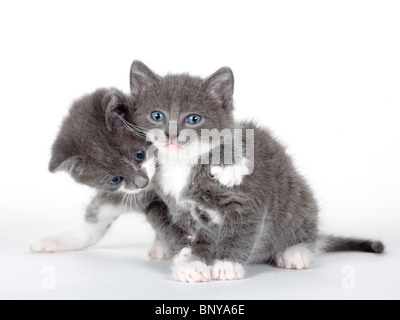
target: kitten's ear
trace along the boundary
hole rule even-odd
[[[128,102],[126,97],[121,94],[117,92],[111,92],[105,96],[103,100],[103,104],[105,107],[105,113],[106,123],[107,127],[110,131],[115,132],[120,128],[124,126],[124,121],[126,118],[128,111]]]
[[[72,173],[83,160],[83,158],[79,156],[75,156],[67,158],[63,157],[59,154],[55,155],[53,155],[49,165],[49,170],[51,173],[55,173],[61,171],[65,171],[69,173]]]
[[[130,77],[130,83],[131,93],[135,96],[142,92],[151,84],[160,80],[159,76],[155,73],[143,63],[140,61],[136,60],[131,64]]]
[[[205,85],[207,89],[211,94],[215,98],[219,101],[223,108],[229,111],[233,111],[233,103],[234,81],[234,76],[232,71],[229,67],[225,67],[220,69],[212,75],[205,81]]]

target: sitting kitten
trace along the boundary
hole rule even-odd
[[[143,212],[156,231],[161,229],[160,234],[168,236],[172,232],[179,237],[172,247],[173,252],[178,252],[190,242],[187,238],[187,234],[175,228],[168,218],[169,214],[166,206],[152,190],[151,182],[156,170],[154,155],[147,152],[150,144],[144,140],[142,136],[137,136],[125,127],[124,122],[126,117],[130,116],[129,110],[133,102],[132,98],[115,89],[100,89],[92,94],[85,96],[74,103],[63,123],[61,129],[52,149],[52,156],[49,167],[50,172],[66,171],[78,182],[95,188],[98,192],[87,209],[84,224],[80,229],[62,234],[41,239],[32,244],[31,248],[32,252],[57,252],[81,250],[95,244],[102,238],[113,222],[122,214],[135,210]],[[165,240],[158,236],[149,254],[150,259],[168,260],[169,256],[169,248],[164,244]],[[222,182],[232,183],[231,174],[226,173],[220,168]]]
[[[161,78],[139,61],[134,61],[131,70],[131,90],[136,100],[134,118],[148,138],[158,148],[160,164],[154,179],[157,183],[157,192],[170,209],[171,218],[181,229],[194,236],[191,246],[181,251],[174,259],[174,274],[178,281],[197,282],[214,280],[236,280],[244,277],[246,264],[257,262],[270,262],[281,268],[296,269],[307,269],[310,265],[312,256],[319,248],[326,251],[355,250],[380,253],[384,251],[382,242],[323,237],[318,235],[318,207],[312,192],[304,179],[296,170],[291,160],[279,142],[267,131],[251,123],[235,123],[233,117],[233,72],[228,68],[223,68],[205,80],[187,75],[169,75]],[[232,140],[217,139],[217,144],[210,144],[208,136],[202,137],[203,130],[217,130],[221,132],[226,128],[230,131],[244,128],[254,130],[254,171],[243,178],[242,184],[232,189],[224,188],[217,182],[209,179],[210,165],[199,164],[197,160],[217,148],[229,148]],[[201,138],[187,140],[194,134]],[[176,236],[169,240],[175,242]]]

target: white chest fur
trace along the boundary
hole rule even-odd
[[[191,178],[192,166],[185,164],[176,164],[172,165],[160,165],[160,184],[164,193],[175,198],[178,202],[181,197],[184,190],[187,186]]]

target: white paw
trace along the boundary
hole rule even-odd
[[[160,260],[165,261],[169,260],[169,251],[165,244],[162,242],[157,240],[155,241],[154,241],[153,245],[149,252],[149,258],[152,260]]]
[[[189,247],[184,247],[177,256],[176,255],[173,261],[175,263],[183,262],[187,262],[192,256],[192,249]]]
[[[173,273],[176,280],[181,282],[188,283],[198,283],[207,282],[211,281],[211,274],[210,269],[207,265],[200,261],[196,261],[186,262],[183,261],[174,263]]]
[[[217,261],[214,265],[212,269],[212,276],[214,280],[226,281],[229,280],[238,280],[243,279],[245,274],[245,270],[243,266],[241,264],[227,261]]]
[[[49,237],[47,238],[43,238],[36,241],[31,245],[30,249],[32,252],[39,253],[53,253],[61,251],[61,249],[57,240],[57,238]]]
[[[182,249],[180,253],[174,258],[173,268],[173,272],[174,278],[178,281],[188,283],[196,283],[207,282],[211,281],[211,275],[210,268],[205,264],[200,261],[191,261],[192,257],[193,259],[192,249],[188,247]]]
[[[210,172],[214,179],[218,180],[223,185],[230,188],[236,186],[241,185],[243,181],[244,176],[249,174],[249,170],[244,160],[243,163],[239,164],[231,165],[224,167],[219,166],[215,166],[211,167]]]
[[[224,168],[220,166],[213,166],[210,168],[210,172],[214,179],[219,179],[222,175],[224,171]]]
[[[307,247],[307,245],[303,244],[300,244],[287,248],[284,252],[277,255],[277,265],[279,268],[297,270],[303,270],[308,269],[311,264],[313,254]]]

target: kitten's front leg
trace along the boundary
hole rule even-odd
[[[151,201],[146,208],[146,213],[147,219],[156,231],[159,238],[163,243],[168,245],[169,252],[172,259],[172,269],[174,278],[179,281],[189,283],[207,282],[211,281],[211,274],[209,266],[193,252],[192,248],[195,249],[199,240],[198,234],[194,237],[188,234],[192,228],[190,226],[193,221],[190,217],[190,213],[181,213],[176,216],[189,218],[174,222],[169,210],[171,210],[161,200]],[[180,210],[173,207],[172,210]]]
[[[222,281],[231,280],[238,280],[243,279],[245,275],[245,271],[244,267],[249,259],[259,233],[262,228],[262,224],[260,225],[261,218],[254,213],[249,213],[250,207],[243,204],[238,208],[229,208],[230,206],[226,206],[225,217],[227,217],[220,228],[220,232],[216,247],[216,259],[213,264],[212,273],[213,279]]]
[[[105,201],[98,196],[96,196],[88,207],[84,223],[81,228],[68,232],[53,236],[44,237],[34,242],[31,246],[31,251],[37,253],[51,253],[82,250],[94,245],[101,240],[111,225],[122,213],[128,212],[128,208],[124,208],[112,204]]]
[[[210,263],[212,263],[214,254],[212,242],[212,238],[207,230],[201,227],[196,233],[196,237],[190,237],[191,241],[191,248],[184,248],[175,258],[173,262],[174,263],[173,268],[175,279],[181,282],[195,283],[204,282],[208,282],[212,280]]]
[[[211,280],[210,268],[208,266],[193,255],[192,249],[192,245],[195,239],[187,233],[190,228],[186,228],[186,222],[179,224],[175,224],[167,206],[160,200],[150,201],[146,208],[146,215],[147,219],[154,229],[156,230],[158,239],[167,246],[172,258],[172,269],[174,278],[181,282],[193,283],[200,282],[207,282]],[[181,226],[185,227],[183,230]]]

